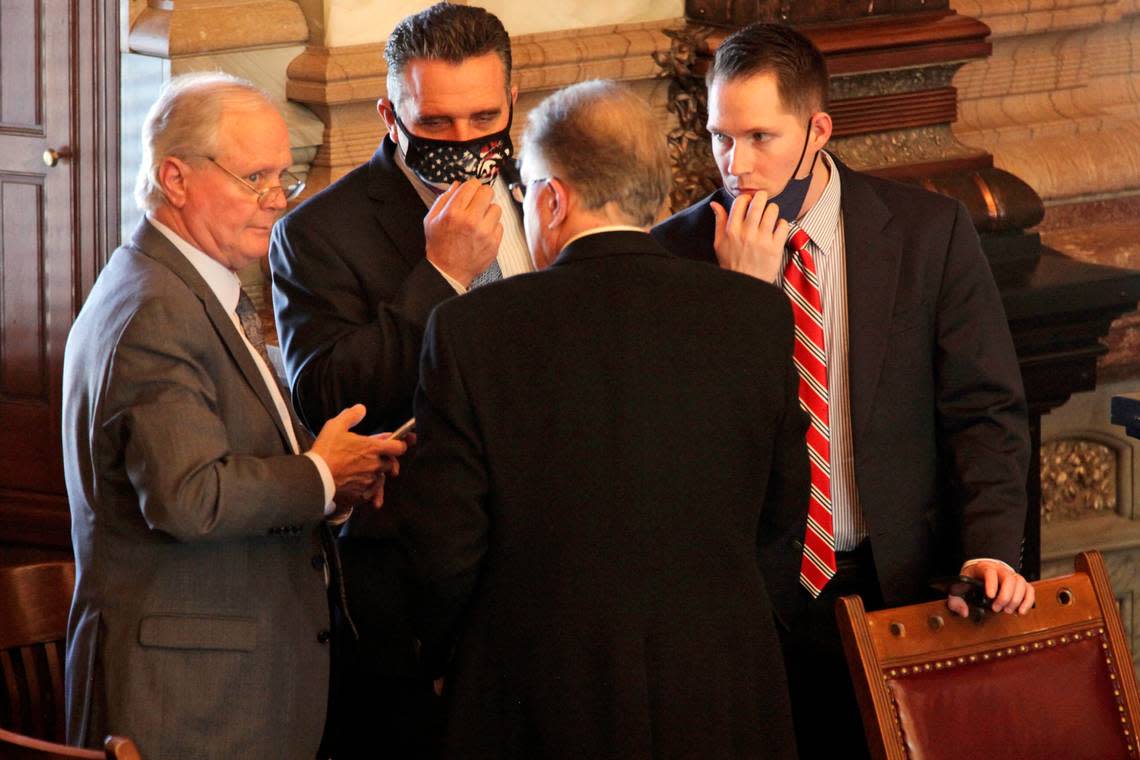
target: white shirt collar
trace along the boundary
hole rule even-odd
[[[241,290],[240,280],[236,273],[186,241],[169,228],[148,215],[148,222],[173,244],[185,257],[206,282],[222,306],[229,313],[235,313]]]

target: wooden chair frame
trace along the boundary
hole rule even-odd
[[[988,613],[964,619],[948,611],[943,600],[867,613],[859,596],[842,597],[836,604],[838,620],[872,756],[878,760],[906,760],[924,753],[909,744],[892,687],[923,673],[968,666],[1023,656],[1092,639],[1100,641],[1119,719],[1121,736],[1128,757],[1140,758],[1140,749],[1136,740],[1140,713],[1140,695],[1130,650],[1102,556],[1096,552],[1084,552],[1075,558],[1075,574],[1034,582],[1037,598],[1035,608],[1024,616]],[[1006,756],[1003,746],[994,746],[995,757]]]
[[[124,737],[108,736],[105,741],[103,750],[85,749],[42,740],[0,729],[0,756],[7,760],[141,760],[137,747],[131,740]]]
[[[0,727],[31,737],[57,742],[64,740],[64,665],[66,657],[65,642],[68,616],[75,579],[75,567],[72,561],[57,561],[19,566],[0,567],[0,705]]]

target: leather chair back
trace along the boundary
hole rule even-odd
[[[1140,700],[1133,662],[1102,557],[1095,551],[1077,556],[1075,574],[1036,582],[1037,606],[1024,616],[988,612],[963,619],[948,611],[944,600],[866,613],[859,597],[845,597],[836,602],[839,624],[873,757],[894,760],[938,760],[991,757],[1007,760],[1109,760],[1140,757],[1136,739]]]

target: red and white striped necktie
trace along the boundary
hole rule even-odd
[[[795,331],[793,358],[799,374],[799,402],[810,418],[807,440],[811,480],[807,526],[799,581],[816,598],[836,572],[836,563],[830,477],[829,396],[821,298],[818,274],[812,254],[808,250],[809,237],[802,229],[795,229],[787,244],[790,252],[784,274],[784,289],[793,307]]]

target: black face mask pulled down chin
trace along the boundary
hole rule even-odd
[[[499,173],[502,164],[511,160],[514,151],[509,132],[513,115],[513,108],[506,127],[499,132],[465,141],[455,141],[426,138],[412,134],[394,113],[396,124],[408,143],[404,158],[406,165],[425,183],[444,189],[453,181],[461,182],[473,178],[489,185]]]
[[[776,204],[778,208],[778,217],[789,222],[793,221],[798,217],[811,184],[815,162],[819,155],[818,150],[814,155],[807,175],[800,179],[796,178],[805,155],[810,133],[811,126],[809,122],[804,144],[800,157],[791,177],[781,192],[769,199],[769,203]]]

